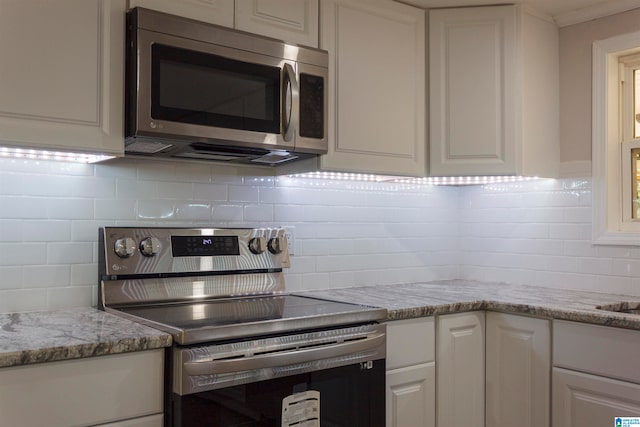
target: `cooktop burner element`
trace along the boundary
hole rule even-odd
[[[283,269],[290,265],[287,241],[281,228],[251,229],[195,228],[142,228],[106,227],[100,230],[100,308],[170,332],[179,346],[205,342],[271,335],[380,321],[386,317],[387,310],[296,295],[286,295]]]

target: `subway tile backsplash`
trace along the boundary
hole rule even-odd
[[[640,296],[640,248],[591,246],[591,179],[546,180],[467,187],[445,187],[391,183],[316,180],[263,176],[250,169],[206,164],[120,159],[97,165],[87,165],[0,159],[0,312],[39,310],[96,304],[97,278],[97,229],[103,225],[205,226],[296,226],[296,247],[291,269],[287,270],[287,286],[290,291],[415,282],[459,278],[633,294]]]

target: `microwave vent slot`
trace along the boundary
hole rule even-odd
[[[129,153],[142,154],[155,154],[169,149],[173,147],[173,144],[169,144],[161,142],[153,141],[142,141],[138,140],[130,143],[125,147],[125,151]]]

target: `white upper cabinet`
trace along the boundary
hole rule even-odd
[[[129,4],[129,8],[142,7],[192,19],[228,27],[233,27],[234,23],[234,0],[202,0],[198,1],[190,0],[128,0]]]
[[[129,7],[143,7],[214,24],[237,29],[274,38],[295,44],[318,47],[318,0],[202,0],[198,1],[190,0],[129,0]]]
[[[318,0],[235,0],[235,28],[252,33],[260,34],[292,43],[314,47],[318,47]]]
[[[123,155],[123,127],[125,0],[0,0],[0,144],[51,150],[76,151]]]
[[[558,29],[552,20],[530,13],[518,5],[431,10],[429,15],[430,135],[430,176],[482,175],[518,175],[552,177],[557,176],[559,161],[559,52]]]
[[[329,153],[321,158],[320,166],[323,170],[421,176],[426,173],[425,140],[425,11],[389,0],[322,0],[321,5],[321,48],[329,51]]]

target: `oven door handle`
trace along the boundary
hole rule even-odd
[[[242,358],[201,362],[185,362],[182,367],[187,375],[203,375],[231,373],[284,366],[333,358],[375,349],[377,355],[384,359],[385,353],[385,334],[381,333],[361,340],[329,345],[325,347],[315,347],[299,350],[285,351]]]

